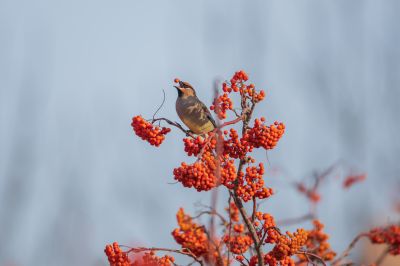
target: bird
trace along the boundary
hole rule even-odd
[[[207,107],[203,102],[199,100],[194,89],[192,85],[187,82],[182,81],[178,81],[179,86],[173,86],[177,89],[178,95],[176,102],[176,111],[179,117],[184,124],[189,128],[191,132],[198,135],[202,135],[212,131],[217,127],[216,123]]]

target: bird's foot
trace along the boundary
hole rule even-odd
[[[186,136],[188,137],[193,135],[195,133],[191,130],[186,130]]]

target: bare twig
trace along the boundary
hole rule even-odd
[[[210,215],[214,215],[218,216],[221,220],[223,224],[227,224],[227,221],[226,220],[222,215],[215,211],[201,211],[200,213],[193,217],[191,218],[195,219],[201,217],[201,216],[206,214]]]
[[[151,123],[153,123],[157,121],[164,121],[171,125],[176,127],[182,131],[188,136],[193,137],[191,138],[195,138],[195,136],[188,130],[184,129],[184,127],[177,122],[174,122],[166,118],[156,118],[151,120]]]
[[[231,208],[231,201],[232,197],[230,193],[228,200],[228,206],[229,210],[228,208],[229,214],[229,234],[228,232],[229,236],[229,241],[231,238],[231,231],[232,225]],[[227,252],[227,260],[228,266],[229,266],[230,260],[230,248],[228,245]]]
[[[252,222],[254,223],[256,216],[257,207],[256,198],[254,195],[252,199],[253,205],[252,218]]]
[[[277,222],[277,224],[281,226],[285,226],[292,225],[300,223],[304,221],[315,219],[315,215],[312,213],[308,213],[308,214],[298,217],[285,219]]]
[[[260,240],[259,245],[260,248],[262,246],[265,239],[267,235],[269,230],[273,229],[274,230],[281,235],[282,234],[279,228],[274,226],[270,226],[272,227],[268,227],[264,229],[264,233]]]
[[[163,106],[165,102],[165,92],[163,88],[162,92],[163,90],[163,100],[161,104],[158,108],[153,115],[152,120],[156,119],[155,118],[155,115],[160,111]]]
[[[232,110],[234,113],[236,117],[240,117],[241,116],[237,113],[236,109],[232,109]]]
[[[355,246],[359,240],[363,237],[367,237],[369,235],[366,233],[361,233],[355,237],[352,241],[348,247],[338,258],[333,261],[331,265],[334,266],[339,264],[339,262],[340,262],[349,255],[351,251]]]
[[[223,265],[223,259],[220,252],[220,245],[217,244],[214,240],[214,239],[207,230],[205,226],[201,226],[197,228],[199,228],[203,229],[208,238],[208,242],[214,245],[215,249],[216,250],[218,255],[217,258],[217,264],[215,265]],[[210,251],[209,255],[211,259],[213,257],[213,253],[210,249]]]
[[[326,264],[324,260],[319,256],[315,254],[305,251],[300,251],[296,253],[299,254],[307,256],[305,257],[310,257],[314,259],[319,261],[322,265],[326,266]]]
[[[201,265],[203,266],[204,265],[202,260],[193,254],[190,250],[186,249],[178,250],[174,249],[162,248],[157,248],[153,247],[151,248],[139,247],[135,248],[127,247],[130,249],[126,252],[128,253],[132,252],[134,253],[138,253],[148,251],[161,251],[175,253],[188,256],[192,258]]]
[[[381,265],[388,254],[390,249],[390,246],[389,246],[384,249],[384,250],[377,259],[375,263],[376,266],[377,266]]]
[[[217,128],[222,129],[224,127],[228,126],[229,125],[235,124],[242,120],[243,120],[243,116],[241,116],[235,119],[230,121],[228,121],[224,123],[220,126]]]
[[[263,266],[264,264],[264,260],[262,251],[259,244],[260,240],[253,224],[249,218],[241,200],[237,194],[236,189],[234,192],[230,191],[230,193],[233,198],[235,203],[238,208],[242,218],[246,225],[246,226],[250,233],[250,235],[255,245],[257,255],[258,259],[258,264],[259,266]],[[243,166],[243,160],[241,160],[239,167],[240,172]],[[239,171],[238,174],[240,173]]]

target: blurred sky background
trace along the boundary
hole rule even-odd
[[[267,99],[258,106],[257,115],[265,115],[269,123],[279,119],[286,124],[287,131],[276,149],[269,152],[266,182],[277,190],[277,195],[262,205],[263,210],[271,213],[280,219],[299,216],[307,212],[306,200],[296,194],[291,184],[327,167],[340,160],[355,172],[365,172],[369,175],[366,181],[344,192],[339,181],[333,179],[325,183],[319,213],[330,235],[334,249],[341,252],[359,231],[400,218],[393,213],[392,203],[400,182],[399,141],[400,119],[400,1],[390,1],[231,1],[102,1],[0,0],[0,265],[107,265],[103,251],[105,244],[117,241],[123,244],[176,247],[170,233],[176,225],[175,213],[181,206],[194,214],[196,201],[209,205],[211,193],[198,193],[173,182],[172,170],[185,160],[190,162],[183,151],[182,133],[174,130],[160,148],[154,148],[134,135],[130,125],[132,116],[140,113],[149,119],[162,101],[164,88],[167,101],[158,115],[178,120],[175,110],[176,90],[172,87],[175,76],[194,84],[200,98],[209,106],[211,102],[213,81],[217,77],[229,79],[236,70],[244,69],[258,88],[266,89]],[[266,162],[265,154],[257,154]],[[224,194],[220,194],[220,201],[225,201]],[[279,169],[274,176],[272,169]]]

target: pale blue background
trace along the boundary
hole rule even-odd
[[[172,86],[172,78],[179,77],[195,85],[199,95],[209,106],[212,95],[212,84],[215,77],[229,78],[235,70],[245,69],[258,87],[266,89],[268,99],[259,106],[258,114],[264,114],[269,121],[282,120],[287,126],[287,131],[276,150],[268,153],[271,168],[278,168],[287,173],[270,179],[271,171],[267,169],[267,180],[279,193],[262,207],[279,218],[294,217],[307,211],[304,199],[296,196],[289,183],[309,175],[315,170],[322,170],[341,158],[355,171],[367,171],[369,180],[344,193],[339,181],[328,181],[323,191],[325,195],[319,210],[328,232],[335,232],[331,242],[340,252],[356,233],[372,225],[395,220],[390,203],[399,186],[400,58],[399,1],[231,1],[102,1],[0,0],[0,265],[105,265],[104,244],[116,241],[131,245],[175,246],[170,234],[175,225],[175,212],[181,206],[193,211],[195,202],[209,203],[211,194],[182,189],[180,184],[173,185],[172,170],[187,158],[182,150],[181,132],[171,133],[162,147],[155,149],[134,136],[130,127],[131,117],[138,113],[149,118],[162,100],[162,89],[166,90],[166,103],[160,115],[176,120],[174,105],[176,93]]]

